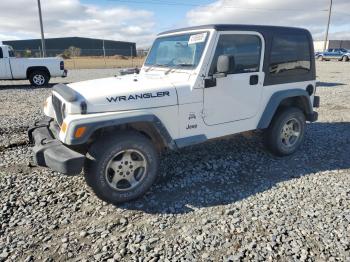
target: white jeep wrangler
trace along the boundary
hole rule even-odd
[[[54,87],[52,95],[46,100],[44,110],[47,118],[36,123],[28,132],[30,140],[34,145],[35,158],[37,165],[49,167],[54,170],[68,175],[79,174],[83,170],[88,184],[100,198],[108,202],[117,203],[134,199],[145,193],[156,179],[159,163],[159,156],[163,149],[176,149],[204,142],[211,139],[257,129],[264,130],[267,147],[276,155],[282,156],[291,154],[297,150],[304,138],[306,121],[317,121],[317,113],[312,110],[319,105],[319,97],[314,96],[316,90],[314,53],[312,38],[307,30],[295,28],[264,26],[236,25],[208,25],[165,32],[160,34],[155,41],[143,66],[138,74],[81,82],[67,85],[59,84]]]

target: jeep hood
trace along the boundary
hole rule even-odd
[[[121,76],[80,82],[69,84],[69,87],[79,94],[80,101],[84,100],[87,105],[87,113],[91,113],[128,110],[142,109],[174,105],[178,104],[177,92],[173,84],[163,76],[155,75],[124,75],[126,76]]]

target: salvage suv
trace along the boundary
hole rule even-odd
[[[114,204],[134,199],[145,193],[156,179],[161,153],[165,149],[177,149],[204,142],[208,140],[257,129],[264,131],[267,148],[279,157],[293,154],[300,147],[305,135],[305,123],[317,120],[317,113],[312,109],[319,106],[319,97],[315,96],[316,89],[314,52],[312,38],[307,30],[295,28],[267,26],[235,25],[207,25],[164,32],[158,35],[139,74],[120,76],[65,85],[61,84],[54,86],[52,94],[45,102],[44,111],[47,117],[30,128],[28,132],[30,140],[34,145],[35,160],[39,166],[46,166],[58,172],[70,175],[84,173],[86,180],[98,197]]]

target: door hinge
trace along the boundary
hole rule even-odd
[[[216,78],[210,77],[209,78],[205,78],[204,81],[204,88],[206,88],[215,87],[217,83],[216,82]]]
[[[202,118],[205,118],[207,116],[207,112],[204,110],[202,110],[201,113],[200,113]]]

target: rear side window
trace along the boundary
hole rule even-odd
[[[3,58],[3,52],[1,46],[0,49],[0,58]]]
[[[230,34],[222,34],[219,38],[209,73],[211,75],[217,72],[216,68],[218,57],[221,55],[231,55],[234,57],[235,65],[234,69],[228,74],[248,73],[255,72],[259,71],[261,48],[262,44],[260,38],[256,35]]]
[[[272,47],[270,56],[270,60],[269,71],[271,75],[286,76],[306,73],[310,71],[311,63],[310,47],[308,39],[306,35],[294,35],[291,34],[287,35],[278,35],[273,38]]]

